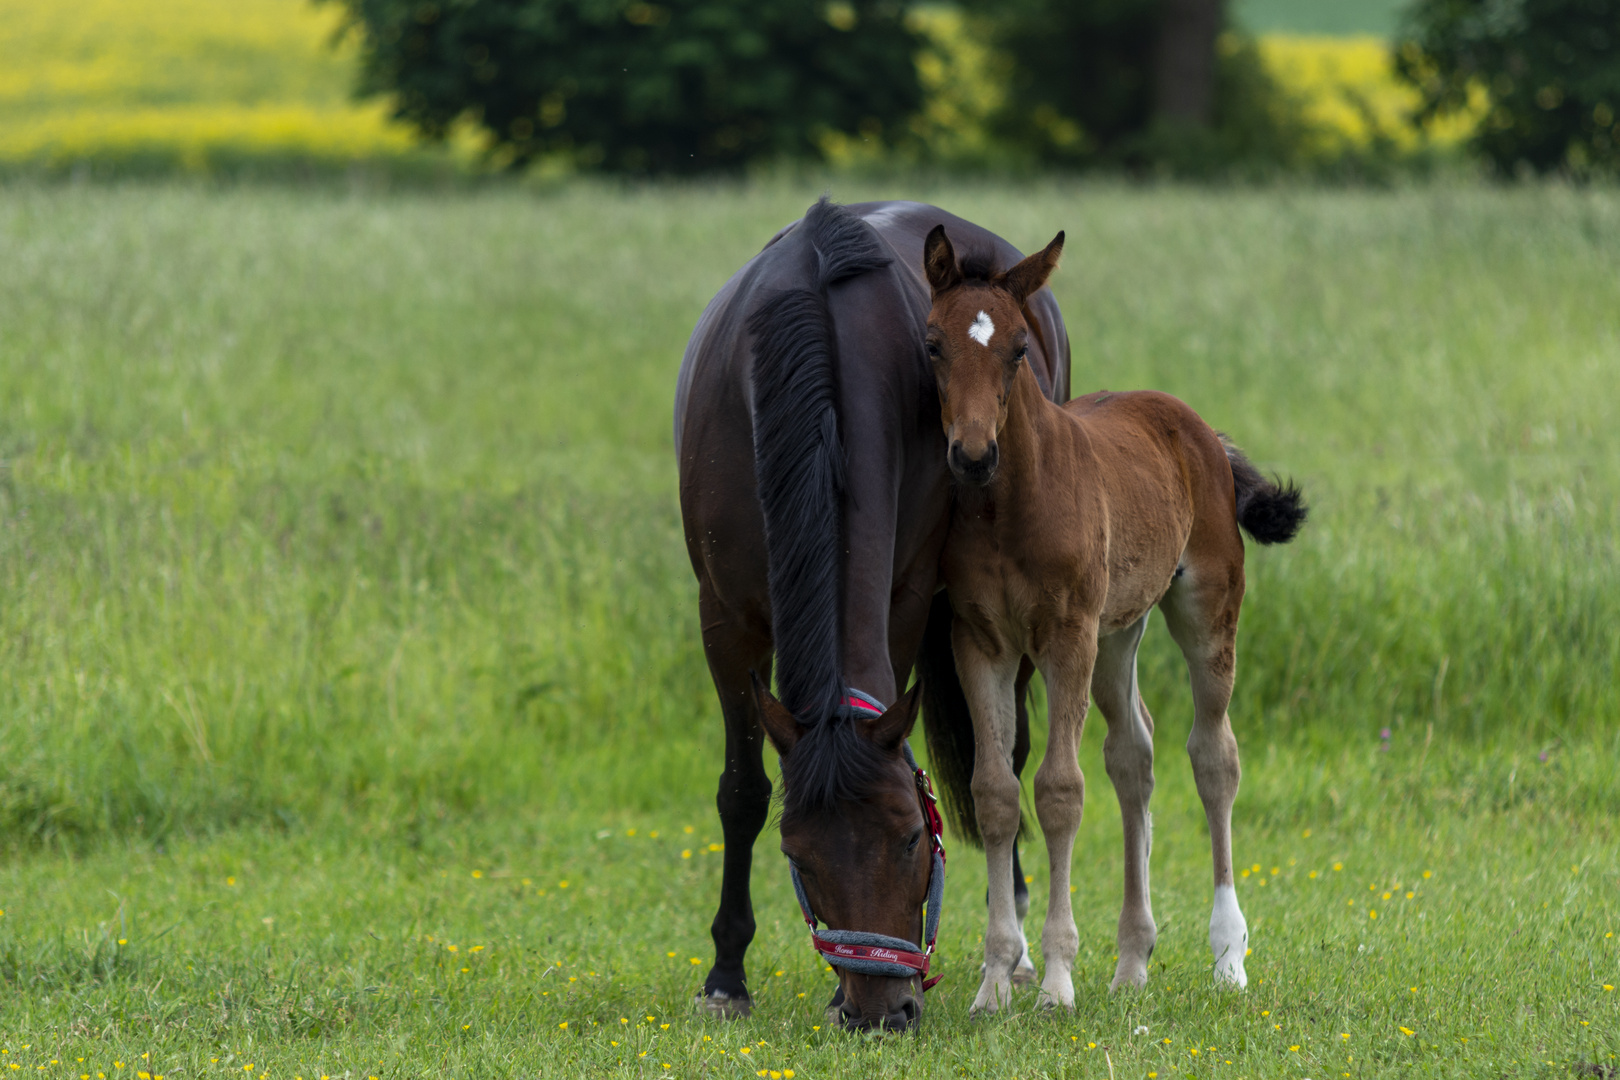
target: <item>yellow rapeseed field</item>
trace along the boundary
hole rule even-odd
[[[172,167],[205,172],[230,162],[261,160],[346,161],[388,159],[419,153],[408,130],[388,120],[383,103],[356,104],[352,99],[353,46],[336,41],[341,14],[337,5],[287,0],[0,0],[0,167],[66,168],[79,163]],[[1307,157],[1326,160],[1376,144],[1407,151],[1424,142],[1454,143],[1468,132],[1467,122],[1419,132],[1406,121],[1415,95],[1394,79],[1390,47],[1380,39],[1267,35],[1259,41],[1264,63],[1297,104],[1310,129]],[[988,144],[980,123],[998,103],[992,56],[965,31],[958,16],[941,9],[918,20],[936,46],[921,62],[930,97],[918,131],[948,158],[972,157]],[[472,140],[462,140],[457,154],[471,156]]]
[[[340,15],[337,7],[301,0],[0,0],[0,163],[60,166],[82,161],[147,161],[201,170],[232,157],[283,157],[337,160],[368,159],[411,152],[411,134],[388,121],[382,104],[358,105],[349,98],[353,69],[353,50],[332,46]]]
[[[1380,144],[1402,151],[1418,150],[1422,145],[1452,146],[1466,138],[1486,110],[1482,92],[1469,113],[1419,128],[1409,120],[1419,101],[1416,90],[1395,78],[1393,50],[1387,41],[1373,36],[1338,37],[1271,34],[1260,36],[1257,46],[1266,69],[1297,107],[1307,129],[1306,157],[1325,162]]]

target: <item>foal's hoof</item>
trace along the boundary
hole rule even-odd
[[[1116,974],[1110,985],[1110,993],[1115,993],[1122,990],[1136,990],[1145,988],[1148,981],[1148,974],[1145,963],[1127,966],[1123,963],[1117,968]]]
[[[1012,1004],[1012,988],[1009,982],[1000,982],[993,980],[987,980],[981,986],[969,1012],[970,1020],[993,1015]]]
[[[1214,981],[1217,988],[1238,991],[1245,989],[1247,984],[1247,977],[1241,957],[1231,958],[1224,957],[1215,964]]]
[[[1026,953],[1012,973],[1010,978],[1013,988],[1021,988],[1033,985],[1039,981],[1037,970]]]
[[[724,991],[716,990],[706,994],[700,993],[694,1001],[699,1011],[714,1019],[739,1019],[746,1018],[751,1014],[752,1004],[751,998],[744,996],[734,996]]]

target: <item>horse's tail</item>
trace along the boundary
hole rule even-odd
[[[916,663],[916,672],[922,685],[924,726],[930,769],[957,834],[969,844],[982,847],[971,786],[975,759],[975,743],[971,714],[956,672],[951,636],[952,611],[947,595],[942,591],[934,596]]]
[[[841,523],[844,459],[836,397],[836,346],[827,293],[830,285],[889,263],[877,234],[864,221],[824,197],[808,211],[799,229],[778,244],[789,250],[788,241],[806,251],[813,288],[790,288],[765,297],[747,319],[755,350],[751,371],[756,482],[764,517],[778,695],[802,722],[816,724],[827,717],[843,697],[839,617]]]
[[[923,719],[930,770],[957,836],[974,847],[983,847],[971,785],[977,755],[971,714],[955,667],[951,633],[953,614],[946,592],[940,591],[933,599],[915,667],[922,686]],[[1029,716],[1027,687],[1016,703],[1017,728],[1013,758],[1014,771],[1021,774],[1029,751]],[[1018,837],[1026,836],[1030,825],[1027,816],[1021,813]],[[1020,879],[1015,884],[1020,891],[1024,885]]]
[[[1238,447],[1223,434],[1220,438],[1230,464],[1234,480],[1238,523],[1258,542],[1264,544],[1280,544],[1292,540],[1308,517],[1308,509],[1301,491],[1291,480],[1266,479]]]

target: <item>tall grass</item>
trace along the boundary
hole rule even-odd
[[[355,814],[391,827],[504,805],[647,809],[709,789],[719,764],[718,723],[697,640],[694,595],[674,499],[669,399],[685,336],[708,295],[814,192],[789,188],[499,190],[445,198],[162,186],[70,189],[16,185],[0,191],[0,839],[14,846]],[[1245,798],[1255,813],[1354,812],[1321,769],[1391,743],[1425,759],[1413,799],[1486,806],[1528,797],[1620,808],[1608,767],[1616,746],[1620,419],[1606,373],[1616,370],[1620,198],[1605,190],[1204,193],[1042,185],[1019,192],[964,186],[930,196],[1028,247],[1068,228],[1068,259],[1055,281],[1073,344],[1076,388],[1158,387],[1181,395],[1264,464],[1298,477],[1314,505],[1311,525],[1291,548],[1251,552],[1234,723],[1253,754],[1269,743],[1319,779],[1252,774]],[[1168,637],[1153,631],[1144,655],[1144,691],[1166,731],[1182,731],[1190,706]],[[1550,784],[1518,771],[1557,746],[1585,747]]]

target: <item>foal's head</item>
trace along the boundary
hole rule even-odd
[[[782,851],[797,869],[812,912],[824,928],[883,934],[925,947],[923,907],[928,891],[933,856],[912,769],[901,747],[916,718],[920,697],[916,686],[882,714],[868,719],[845,711],[816,725],[803,725],[756,678],[755,693],[765,731],[782,759],[783,799],[780,826]],[[910,1029],[920,1021],[923,1005],[921,978],[860,974],[838,967],[842,997],[838,1020],[848,1029]]]
[[[925,345],[938,385],[950,469],[960,483],[987,485],[995,475],[999,457],[996,435],[1006,421],[1008,397],[1017,371],[1027,358],[1029,333],[1023,309],[1027,299],[1042,287],[1057,264],[1065,240],[1062,232],[1042,251],[999,273],[960,263],[942,225],[938,225],[926,237],[923,262],[933,294]]]

